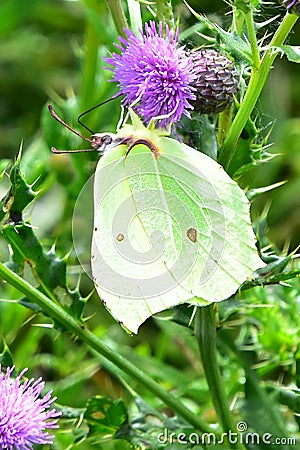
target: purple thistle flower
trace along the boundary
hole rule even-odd
[[[58,428],[57,419],[61,414],[54,409],[48,410],[53,402],[57,398],[51,398],[52,391],[49,391],[43,398],[39,398],[45,384],[41,378],[26,380],[21,385],[21,378],[28,369],[24,369],[15,380],[10,377],[15,367],[7,368],[6,376],[2,373],[0,364],[0,448],[4,450],[31,450],[33,444],[53,444],[53,437],[43,430],[47,428]]]
[[[163,128],[167,128],[169,124],[178,123],[183,114],[189,116],[189,109],[194,109],[188,101],[195,99],[191,83],[196,78],[191,69],[191,60],[186,55],[183,47],[178,47],[178,29],[175,34],[166,27],[166,37],[163,36],[163,27],[161,21],[157,32],[155,22],[151,22],[145,25],[145,33],[140,31],[141,36],[139,37],[129,30],[125,30],[127,38],[119,37],[121,45],[115,45],[120,49],[121,54],[113,53],[112,57],[105,60],[114,68],[109,68],[114,74],[112,81],[118,81],[121,93],[126,97],[123,101],[124,105],[131,107],[142,117],[147,124],[154,118],[158,117],[158,125]],[[159,118],[162,114],[165,118]]]

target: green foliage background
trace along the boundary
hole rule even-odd
[[[108,81],[111,75],[104,67],[103,57],[113,50],[117,35],[105,2],[94,0],[71,1],[33,0],[25,4],[20,0],[2,0],[0,7],[0,93],[0,173],[5,168],[7,159],[16,158],[23,139],[21,170],[27,184],[37,193],[34,203],[27,207],[26,213],[43,245],[43,252],[55,251],[59,274],[65,273],[65,258],[68,254],[67,285],[70,290],[53,291],[76,318],[80,316],[86,302],[84,315],[91,330],[114,350],[130,360],[182,399],[189,408],[210,423],[215,423],[216,419],[192,330],[187,326],[191,311],[184,307],[161,316],[172,320],[151,319],[142,327],[138,336],[129,338],[107,313],[96,295],[87,298],[93,290],[92,281],[80,269],[73,246],[71,229],[73,210],[78,194],[95,167],[98,155],[52,155],[50,146],[67,149],[81,146],[82,142],[54,121],[45,106],[54,102],[64,120],[75,127],[78,114],[116,93],[116,87]],[[0,281],[0,351],[2,359],[9,362],[12,354],[17,368],[30,367],[30,376],[43,376],[49,388],[53,388],[59,404],[69,408],[52,449],[129,448],[139,445],[143,448],[155,448],[157,434],[165,426],[181,430],[185,427],[169,416],[173,413],[146,389],[58,326],[53,330],[51,320],[30,305],[26,308],[17,302],[23,297],[16,289]],[[299,399],[300,371],[299,332],[299,277],[283,285],[275,285],[243,291],[233,299],[220,304],[217,342],[220,362],[226,393],[235,410],[237,418],[243,417],[251,429],[261,432],[276,430],[295,437],[299,431],[300,403]],[[300,101],[299,66],[278,58],[256,110],[261,129],[271,133],[269,141],[274,143],[270,151],[279,155],[268,163],[253,169],[243,177],[243,185],[252,188],[265,186],[284,180],[288,183],[255,199],[253,205],[253,219],[262,213],[258,230],[265,229],[270,240],[280,250],[293,250],[300,244]],[[114,131],[120,114],[118,101],[113,101],[85,117],[87,125],[96,131]],[[195,1],[190,6],[226,27],[228,7],[223,1],[199,3]],[[88,260],[88,231],[92,212],[88,204],[81,217],[76,217],[77,227],[82,238],[82,258]],[[88,399],[97,395],[104,396],[113,412],[108,419],[93,422],[93,408],[107,410],[93,399],[86,410]],[[196,22],[182,3],[176,0],[174,4],[181,15],[180,24],[187,28]],[[263,21],[283,11],[282,7],[273,4],[263,8],[259,21]],[[299,21],[289,40],[289,44],[299,45],[300,27]],[[0,240],[0,261],[9,260],[8,247]],[[0,187],[1,198],[9,187],[8,177],[4,174]],[[31,279],[30,269],[25,264],[22,268],[27,278]],[[144,21],[152,17],[150,12],[143,8]],[[33,243],[35,257],[38,253],[38,243]],[[119,440],[108,439],[117,431]],[[126,427],[128,413],[131,426]],[[79,419],[85,410],[85,420]],[[276,20],[270,27],[276,29]]]

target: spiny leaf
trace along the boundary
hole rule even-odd
[[[90,429],[90,434],[97,434],[98,437],[113,437],[119,429],[121,425],[125,423],[128,419],[127,410],[122,400],[114,401],[108,398],[101,396],[95,396],[89,400],[84,415],[84,419],[88,422]]]
[[[8,367],[12,367],[14,365],[13,356],[7,344],[4,340],[5,339],[0,339],[0,351],[1,349],[0,356],[0,363],[2,370]]]
[[[26,266],[29,265],[36,281],[43,292],[51,298],[58,300],[64,308],[76,319],[81,320],[84,307],[86,302],[82,298],[78,290],[70,291],[67,286],[66,277],[66,260],[58,257],[53,250],[45,253],[40,241],[38,239],[29,223],[23,223],[15,226],[7,225],[2,229],[2,235],[9,243],[13,252],[12,259],[9,263],[17,273],[26,278]],[[28,299],[22,299],[20,303],[36,311],[42,311],[34,304]]]
[[[38,283],[38,288],[55,301],[58,300],[67,311],[78,320],[82,320],[82,315],[85,303],[77,289],[70,291],[67,286],[66,275],[66,258],[61,258],[56,255],[53,248],[47,252],[44,249],[42,244],[36,235],[29,221],[23,223],[22,214],[25,207],[34,200],[35,194],[22,175],[20,168],[20,158],[17,159],[10,172],[11,188],[7,195],[3,199],[1,204],[0,217],[3,223],[1,234],[10,245],[12,252],[11,258],[7,263],[12,269],[24,278],[28,275],[28,266],[35,279],[30,281]],[[25,298],[20,301],[23,305],[37,311],[41,311],[41,309],[31,302],[30,299]]]
[[[11,189],[12,202],[10,206],[10,216],[16,215],[20,215],[23,211],[25,207],[33,201],[36,195],[31,188],[26,182],[21,173],[20,166],[20,160],[18,159],[12,168],[10,173]]]
[[[300,63],[300,46],[283,45],[278,47],[273,47],[274,51],[277,51],[286,55],[287,59],[292,62],[296,63]]]
[[[18,159],[11,168],[10,175],[11,187],[9,191],[0,202],[0,223],[6,222],[17,223],[22,221],[22,213],[25,207],[33,201],[36,195],[34,191],[31,188],[26,182],[21,173],[20,168],[20,160]]]
[[[0,181],[2,180],[3,176],[7,169],[10,163],[10,160],[6,159],[1,159],[0,162]]]
[[[271,154],[267,151],[271,145],[267,143],[269,137],[270,131],[272,128],[272,123],[261,129],[259,129],[253,120],[249,119],[246,124],[241,135],[238,143],[235,157],[232,161],[228,169],[228,173],[232,176],[234,180],[238,180],[241,176],[254,167],[264,164],[276,156],[277,155]]]
[[[66,262],[57,257],[52,250],[45,255],[42,245],[34,233],[30,223],[23,223],[15,226],[7,225],[3,228],[2,233],[4,237],[10,244],[13,250],[13,257],[19,268],[19,274],[24,277],[24,263],[26,262],[30,264],[39,284],[52,290],[59,285],[64,286],[66,282]]]
[[[288,181],[281,181],[268,186],[265,186],[260,188],[256,188],[248,190],[246,194],[248,199],[251,201],[251,200],[257,196],[274,189],[283,185]]]
[[[266,390],[260,384],[257,372],[253,367],[256,362],[257,358],[255,351],[245,350],[245,343],[241,344],[241,349],[238,348],[227,330],[221,329],[219,333],[219,338],[221,338],[222,342],[237,354],[244,368],[246,381],[245,386],[245,401],[243,409],[246,416],[246,426],[249,427],[249,432],[253,431],[261,436],[264,434],[270,438],[270,434],[274,439],[279,436],[283,438],[287,436],[283,418],[281,413],[276,406],[274,399],[267,395]],[[259,442],[255,441],[251,443],[259,446],[253,445],[253,449],[263,449],[267,450],[269,446],[260,439]],[[281,445],[277,447],[283,450],[285,447]]]
[[[188,3],[184,0],[187,6],[194,16],[198,19],[200,23],[204,23],[211,32],[213,33],[220,43],[221,47],[226,50],[226,52],[232,55],[238,63],[239,62],[245,65],[252,65],[252,53],[249,44],[234,32],[229,32],[222,29],[219,25],[212,22],[207,18],[203,15],[199,14],[194,10],[191,7]]]

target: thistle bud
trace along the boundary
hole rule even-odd
[[[232,103],[234,94],[238,91],[238,76],[236,68],[232,62],[226,57],[215,50],[211,49],[203,49],[199,50],[193,50],[188,53],[188,57],[192,60],[192,72],[196,77],[192,84],[195,89],[194,93],[197,99],[189,101],[193,107],[194,110],[203,114],[212,114],[221,112]]]

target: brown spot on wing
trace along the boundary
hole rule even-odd
[[[196,243],[197,241],[197,234],[198,234],[196,229],[191,227],[191,228],[188,229],[186,234],[188,238],[191,242]]]
[[[125,236],[121,233],[119,233],[116,238],[116,239],[118,242],[122,242],[125,238]]]

